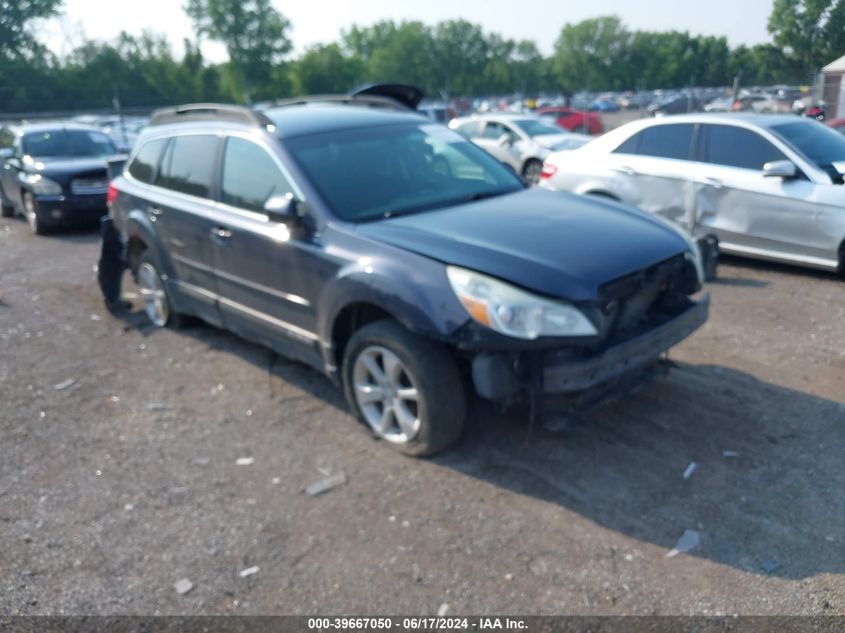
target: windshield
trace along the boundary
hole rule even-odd
[[[435,209],[520,190],[524,186],[517,176],[481,149],[458,134],[438,124],[415,123],[365,128],[305,136],[288,140],[285,144],[333,212],[342,219],[353,223]]]
[[[814,163],[829,173],[834,180],[841,181],[842,177],[833,166],[834,162],[845,161],[845,138],[830,128],[818,122],[806,120],[772,126],[772,130],[786,142]]]
[[[561,134],[567,133],[566,131],[555,125],[550,125],[540,120],[529,119],[512,121],[513,123],[525,132],[528,136],[533,137],[542,135]]]
[[[99,131],[57,129],[29,133],[22,137],[22,153],[36,158],[59,157],[105,157],[115,154],[116,150],[110,138]]]

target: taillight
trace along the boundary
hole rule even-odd
[[[544,163],[543,166],[540,177],[542,179],[548,179],[552,177],[559,169],[554,165],[549,163]]]
[[[106,198],[108,204],[113,203],[116,199],[118,195],[118,190],[113,183],[110,182],[108,186]]]

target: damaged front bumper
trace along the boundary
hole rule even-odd
[[[519,355],[483,353],[473,358],[472,373],[475,389],[481,397],[493,400],[510,399],[525,391],[545,396],[573,396],[616,381],[632,382],[627,379],[639,371],[652,368],[662,354],[689,336],[707,321],[709,310],[709,295],[705,293],[685,310],[670,320],[642,334],[587,357],[576,357],[569,348]]]

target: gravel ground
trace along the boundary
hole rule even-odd
[[[528,432],[524,412],[497,413],[478,401],[472,404],[468,434],[454,450],[432,460],[406,459],[370,438],[348,414],[338,391],[318,373],[201,323],[181,331],[149,329],[138,312],[120,321],[102,307],[93,271],[99,248],[96,234],[82,231],[35,239],[20,220],[0,220],[0,614],[157,614],[290,613],[433,614],[445,603],[451,614],[845,614],[845,281],[829,275],[732,259],[721,268],[722,280],[709,286],[713,297],[711,322],[671,354],[677,366],[666,376],[585,416],[584,424],[566,433]],[[342,472],[346,481],[318,497],[302,492],[307,485]],[[698,532],[701,544],[689,553],[666,557],[686,529]],[[687,480],[682,475],[693,461],[698,467]]]

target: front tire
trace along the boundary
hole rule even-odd
[[[25,190],[22,195],[22,199],[25,217],[32,233],[36,235],[45,235],[47,232],[47,227],[39,217],[36,210],[34,199],[31,193]]]
[[[366,325],[355,333],[348,342],[343,360],[342,375],[345,394],[350,407],[361,421],[378,437],[400,452],[415,456],[428,456],[440,451],[457,441],[463,430],[466,414],[466,395],[454,356],[447,348],[418,337],[393,320],[383,320]]]

